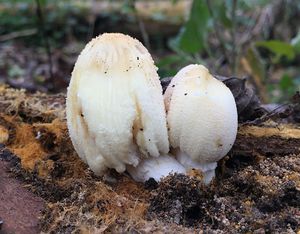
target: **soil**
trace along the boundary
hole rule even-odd
[[[300,231],[300,129],[298,125],[281,124],[269,121],[258,124],[241,124],[235,145],[228,155],[219,162],[216,179],[207,187],[202,184],[199,174],[192,172],[187,176],[178,174],[168,176],[160,183],[150,180],[144,184],[135,182],[126,174],[119,174],[112,170],[102,177],[95,176],[76,154],[68,136],[64,115],[64,95],[27,94],[26,92],[2,87],[0,91],[0,143],[4,144],[0,152],[0,167],[5,166],[6,170],[1,170],[1,190],[10,191],[10,197],[6,196],[0,201],[0,216],[3,221],[2,230],[7,227],[16,228],[16,223],[27,223],[31,233],[84,233],[93,232],[116,233],[124,232],[135,233],[191,233],[203,231],[207,233],[296,233]],[[10,206],[19,212],[17,216],[5,211]],[[21,198],[24,202],[22,206],[15,205]],[[2,187],[2,174],[5,179],[4,187]],[[25,220],[23,214],[33,214],[27,215]]]

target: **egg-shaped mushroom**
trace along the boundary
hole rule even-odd
[[[167,154],[169,150],[169,144],[166,123],[166,116],[162,92],[156,67],[146,48],[137,40],[129,36],[118,33],[106,33],[97,37],[88,43],[79,56],[74,68],[67,94],[66,111],[68,128],[73,145],[78,154],[90,167],[98,175],[102,175],[107,168],[113,168],[119,172],[124,172],[127,166],[137,167],[143,159]],[[143,178],[150,178],[145,174]]]
[[[232,147],[236,137],[238,124],[236,104],[233,96],[230,90],[220,81],[215,78],[209,73],[208,69],[201,65],[193,64],[185,67],[177,73],[168,86],[164,95],[165,104],[167,112],[167,122],[169,130],[169,140],[178,161],[188,170],[194,168],[199,169],[204,175],[204,182],[209,183],[215,175],[215,169],[217,165],[217,161],[226,155]]]

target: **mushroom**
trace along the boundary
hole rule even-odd
[[[153,157],[142,160],[137,167],[129,166],[128,165],[127,170],[135,181],[144,182],[151,178],[155,179],[156,181],[160,181],[161,179],[162,178],[173,172],[185,174],[186,171],[184,167],[173,157],[169,155],[162,155],[156,158]]]
[[[230,90],[220,81],[215,78],[209,73],[208,69],[201,65],[193,64],[185,67],[178,72],[168,86],[164,95],[164,99],[167,112],[167,122],[169,130],[169,140],[178,161],[188,170],[193,168],[198,169],[204,174],[204,181],[207,185],[215,175],[215,169],[217,166],[217,162],[229,152],[236,138],[238,122],[236,104],[233,96]]]
[[[103,175],[107,168],[113,168],[120,173],[125,171],[130,166],[129,172],[133,173],[136,180],[145,181],[156,172],[157,160],[151,160],[152,157],[156,158],[169,152],[169,145],[164,104],[162,90],[156,68],[151,56],[143,45],[137,40],[127,35],[116,33],[106,33],[97,37],[88,43],[79,56],[74,68],[68,89],[66,105],[67,123],[71,139],[75,149],[82,160],[98,175]],[[173,166],[176,159],[165,157],[160,160],[165,166],[165,160],[170,158]],[[140,164],[144,159],[148,161],[141,165],[147,165],[147,172]],[[159,173],[165,176],[174,170],[168,167],[168,173]],[[176,170],[182,166],[177,162]],[[151,162],[153,172],[149,171],[151,167]],[[143,169],[143,173],[138,171]]]

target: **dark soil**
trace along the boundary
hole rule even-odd
[[[300,209],[299,171],[300,167],[298,156],[290,157],[277,157],[273,159],[265,158],[258,163],[235,169],[235,173],[225,174],[216,181],[207,187],[203,186],[197,179],[182,175],[175,175],[165,178],[161,183],[158,189],[153,191],[148,212],[150,218],[158,217],[168,222],[173,222],[194,228],[196,227],[207,230],[221,230],[225,233],[257,232],[264,231],[268,233],[283,233],[287,231],[295,231],[299,230],[300,224],[299,207]],[[229,172],[232,169],[226,168]]]

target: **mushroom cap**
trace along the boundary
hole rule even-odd
[[[201,65],[194,64],[186,66],[177,73],[170,83],[164,95],[165,105],[168,113],[167,118],[169,133],[170,144],[174,149],[178,148],[189,156],[193,161],[205,164],[215,162],[225,156],[231,148],[236,138],[238,122],[237,117],[237,111],[235,101],[231,92],[222,82],[217,80],[209,73],[208,69]]]
[[[169,151],[169,145],[166,124],[166,117],[162,94],[162,90],[156,68],[152,59],[146,48],[137,40],[127,35],[116,33],[106,33],[97,37],[88,43],[79,56],[74,68],[67,94],[66,111],[69,131],[74,147],[78,154],[90,167],[96,174],[101,175],[106,168],[113,168],[120,172],[125,171],[127,164],[136,166],[143,157],[151,156],[156,157]]]

